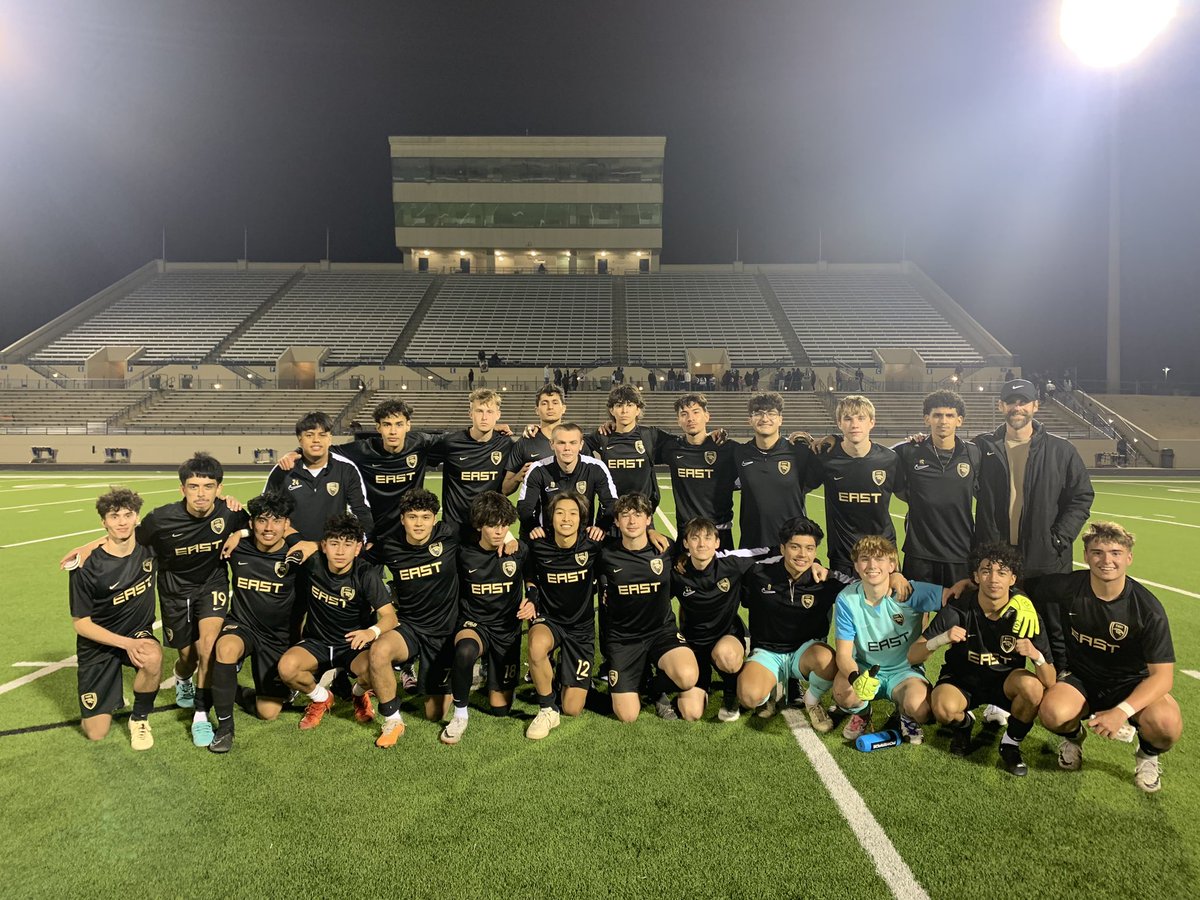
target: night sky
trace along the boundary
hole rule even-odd
[[[1080,66],[1058,40],[1056,1],[995,0],[638,2],[219,2],[0,0],[0,346],[6,345],[160,254],[163,227],[169,260],[234,260],[242,255],[243,226],[248,227],[250,260],[313,261],[323,257],[328,225],[334,261],[395,261],[387,136],[441,134],[666,135],[663,263],[724,263],[732,259],[737,228],[746,262],[814,262],[821,230],[826,260],[896,261],[902,249],[1030,367],[1078,366],[1083,379],[1104,376],[1110,76]],[[1195,342],[1200,333],[1200,43],[1194,4],[1186,4],[1169,31],[1121,75],[1119,142],[1123,205],[1124,378],[1200,380]]]

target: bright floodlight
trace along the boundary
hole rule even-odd
[[[1060,32],[1063,42],[1087,65],[1100,68],[1109,68],[1122,65],[1136,58],[1166,26],[1174,16],[1178,7],[1178,0],[1063,0],[1060,23]]]

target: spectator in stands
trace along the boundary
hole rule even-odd
[[[469,369],[467,377],[468,389],[469,392],[473,390],[474,386],[475,375],[473,369]]]
[[[551,382],[552,374],[551,370],[548,364],[543,367],[542,375],[543,373],[543,382],[547,384]]]
[[[479,365],[482,366],[487,363],[487,356],[485,351],[481,349],[478,351],[477,358]]]
[[[675,391],[677,386],[677,376],[675,370],[671,366],[666,376],[666,390],[671,391]]]
[[[816,391],[817,378],[814,370],[810,368],[808,371],[808,375],[810,386],[810,390],[814,392]]]
[[[841,369],[837,368],[835,371],[835,383],[837,392],[841,393],[844,381]]]
[[[691,377],[690,369],[683,367],[679,374],[679,378],[678,389],[686,392],[690,389]]]
[[[572,371],[570,382],[570,391],[573,392],[578,390],[579,385],[580,373],[579,368]]]
[[[488,361],[489,365],[493,367],[498,367],[503,365],[503,359],[497,352],[493,351]]]
[[[854,373],[854,378],[856,379],[858,391],[861,392],[864,390],[864,372],[859,366]]]
[[[556,366],[553,375],[553,383],[561,388],[563,380],[563,373],[562,369]]]
[[[656,391],[657,385],[657,378],[655,373],[653,370],[649,370],[647,379],[649,390],[652,392]]]
[[[1124,437],[1119,437],[1116,444],[1116,448],[1117,466],[1123,466],[1128,465],[1130,450],[1130,446]]]

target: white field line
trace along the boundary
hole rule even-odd
[[[1138,499],[1145,499],[1154,501],[1171,502],[1179,502],[1196,505],[1200,505],[1200,500],[1191,500],[1158,496],[1130,494],[1119,492],[1099,490],[1095,492],[1106,496]]]
[[[73,655],[57,662],[47,664],[35,671],[0,685],[0,695],[30,683],[40,678],[62,669],[78,665],[77,655]],[[162,620],[156,620],[152,626],[156,631],[160,628]]]
[[[660,508],[656,510],[656,515],[661,521],[666,531],[672,539],[676,539],[678,535],[677,530]]]
[[[1188,670],[1184,670],[1180,670],[1185,674],[1200,681],[1200,671],[1192,670]]]
[[[1135,578],[1139,583],[1193,598],[1200,599],[1200,593],[1190,591],[1180,588],[1135,576],[1130,576]],[[1073,565],[1077,568],[1082,569],[1088,568],[1087,564],[1077,561],[1073,561]]]
[[[65,500],[51,501],[35,504],[26,504],[4,507],[0,507],[0,511],[11,511],[26,510],[32,507],[72,504],[81,502],[79,498]],[[165,489],[139,492],[142,497],[159,494],[169,494],[178,493],[178,487]],[[230,479],[242,483],[251,483],[250,479]],[[90,487],[110,487],[106,485],[94,485]],[[260,479],[253,479],[254,484]]]
[[[1098,477],[1092,479],[1094,483],[1109,484],[1129,484],[1133,485],[1142,484],[1163,484],[1167,485],[1190,484],[1200,484],[1196,479],[1168,478],[1140,478]]]
[[[103,531],[102,527],[83,531],[74,532],[9,544],[0,545],[0,549],[8,549],[40,543],[59,540],[70,537],[74,537],[84,535],[96,535]]]
[[[1168,522],[1158,518],[1120,514],[1113,512],[1098,511],[1093,509],[1091,512],[1091,517],[1102,516],[1106,516],[1118,519],[1134,520],[1166,525],[1174,527],[1196,528],[1200,528],[1200,525],[1177,522]]]
[[[871,859],[878,873],[896,898],[922,898],[928,900],[928,895],[919,883],[861,797],[838,766],[832,756],[799,710],[786,708],[782,714],[798,744],[806,755],[863,849]]]

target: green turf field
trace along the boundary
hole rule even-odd
[[[648,711],[632,726],[589,712],[534,744],[522,734],[535,709],[530,685],[520,687],[513,717],[499,721],[473,706],[470,729],[456,748],[437,743],[438,725],[420,720],[414,702],[406,702],[407,733],[393,752],[373,748],[374,729],[356,724],[344,702],[313,732],[298,732],[299,706],[269,725],[240,714],[235,751],[222,758],[193,747],[172,690],[160,692],[151,752],[132,753],[123,718],[104,742],[87,744],[77,727],[76,670],[68,664],[17,686],[13,684],[76,652],[66,596],[67,577],[54,568],[62,552],[99,534],[93,499],[116,477],[143,493],[148,509],[179,496],[172,473],[0,473],[0,562],[7,591],[0,598],[0,794],[5,819],[0,844],[5,896],[137,896],[740,897],[1129,897],[1200,897],[1200,769],[1189,733],[1200,699],[1200,575],[1189,566],[1200,535],[1200,480],[1098,480],[1094,517],[1116,518],[1139,536],[1131,575],[1151,584],[1170,616],[1178,661],[1175,692],[1185,716],[1185,738],[1164,760],[1162,793],[1144,796],[1132,784],[1133,747],[1091,737],[1081,773],[1058,771],[1055,739],[1036,725],[1024,746],[1030,777],[1015,780],[996,768],[998,733],[986,737],[966,761],[947,754],[948,740],[929,727],[925,744],[861,755],[833,733],[817,738],[797,712],[723,725],[710,715],[701,723],[662,722]],[[244,500],[258,492],[264,473],[230,474],[225,491]],[[823,521],[822,502],[814,498],[810,512]]]

